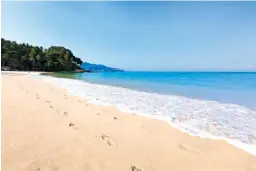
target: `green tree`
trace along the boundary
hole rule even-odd
[[[26,43],[18,44],[17,42],[13,41],[6,40],[2,38],[1,41],[1,53],[2,57],[1,58],[2,66],[8,66],[12,68],[10,69],[17,70],[27,70],[32,71],[30,70],[39,71],[73,71],[77,69],[81,69],[80,65],[82,64],[82,60],[74,56],[72,52],[64,47],[58,46],[52,46],[47,49],[42,48],[44,47],[33,46]]]

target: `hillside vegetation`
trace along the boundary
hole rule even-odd
[[[60,46],[52,46],[46,49],[42,48],[44,47],[33,46],[26,43],[22,43],[20,44],[14,41],[5,40],[2,37],[1,42],[1,63],[2,71],[4,67],[9,69],[8,70],[32,71],[74,71],[81,70],[80,65],[84,62],[79,58],[74,56],[70,49]]]

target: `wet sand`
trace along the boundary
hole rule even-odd
[[[69,95],[65,90],[47,82],[27,76],[26,73],[20,74],[15,74],[8,73],[1,74],[2,78],[2,170],[7,171],[122,171],[256,171],[256,157],[249,154],[223,141],[204,139],[197,137],[190,136],[172,127],[165,122],[132,114],[127,114],[120,111],[113,107],[109,107],[90,104],[84,99]]]

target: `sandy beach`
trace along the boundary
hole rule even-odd
[[[132,114],[127,114],[120,111],[113,107],[109,107],[91,104],[85,99],[69,95],[65,90],[47,82],[26,75],[26,73],[20,74],[5,73],[1,74],[2,78],[2,170],[5,171],[256,171],[256,157],[245,152],[223,141],[204,139],[191,136],[172,127],[166,122],[148,118]]]

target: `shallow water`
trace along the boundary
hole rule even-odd
[[[192,98],[207,100],[212,100],[227,103],[237,104],[245,106],[251,108],[256,109],[256,72],[113,72],[111,73],[98,73],[70,74],[55,74],[55,76],[74,78],[86,81],[92,83],[110,85],[133,89],[143,91],[150,92],[154,92],[162,94],[175,95],[179,95]]]
[[[46,80],[65,88],[72,94],[78,96],[92,98],[91,102],[116,106],[122,111],[132,112],[146,116],[164,120],[170,123],[174,126],[193,135],[205,138],[224,139],[230,143],[251,153],[256,156],[256,73],[215,73],[175,72],[119,72],[121,73],[65,74],[54,75],[67,78],[60,78],[45,76],[35,76]],[[75,79],[66,79],[68,78],[77,78]]]

